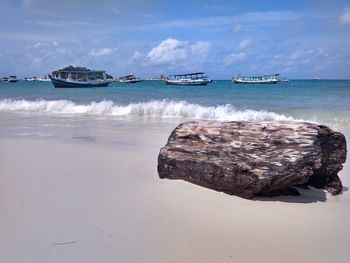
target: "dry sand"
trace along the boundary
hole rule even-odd
[[[320,190],[303,191],[301,197],[285,197],[248,200],[216,192],[180,181],[159,180],[156,170],[158,150],[165,143],[166,137],[151,144],[142,146],[130,145],[103,145],[92,142],[66,142],[57,140],[31,139],[0,139],[0,263],[85,262],[271,262],[350,262],[350,231],[348,225],[350,218],[350,195],[347,187],[342,195],[333,197]],[[340,175],[345,186],[350,185],[348,164]]]

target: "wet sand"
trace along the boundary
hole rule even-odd
[[[303,190],[300,197],[263,198],[248,200],[216,192],[181,181],[159,180],[156,169],[158,150],[166,141],[166,135],[152,138],[146,144],[103,144],[81,140],[72,141],[37,139],[0,139],[0,262],[32,263],[51,262],[145,262],[349,262],[350,229],[348,225],[350,218],[350,194],[348,190],[350,183],[350,171],[348,163],[340,174],[345,187],[342,195],[333,197],[320,190]]]

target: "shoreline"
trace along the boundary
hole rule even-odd
[[[217,192],[180,181],[160,180],[156,170],[157,157],[163,138],[153,136],[148,145],[134,146],[80,141],[65,141],[53,139],[0,138],[1,172],[0,207],[4,214],[0,220],[2,231],[0,258],[4,262],[113,262],[117,261],[132,262],[138,261],[147,262],[255,262],[259,261],[282,262],[346,262],[350,256],[347,246],[350,230],[346,227],[350,217],[348,207],[350,203],[349,182],[349,166],[347,162],[340,176],[346,189],[340,196],[333,197],[321,190],[303,190],[300,197],[257,198],[249,200]]]

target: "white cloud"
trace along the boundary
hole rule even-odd
[[[343,13],[339,18],[339,21],[344,24],[350,24],[350,8],[346,8]]]
[[[246,60],[247,56],[248,55],[244,52],[239,52],[237,53],[232,53],[226,57],[224,58],[224,62],[226,65],[230,65],[237,62],[242,62]]]
[[[59,42],[56,40],[52,40],[54,41],[41,41],[34,44],[33,47],[35,49],[40,49],[38,48],[44,49],[42,48],[50,49],[59,47]]]
[[[43,43],[41,42],[37,42],[36,45],[35,43],[33,47],[36,49],[41,47],[42,45],[43,47]]]
[[[198,62],[199,63],[204,62],[207,57],[211,44],[210,42],[200,41],[191,44],[190,42],[186,41],[181,41],[173,38],[169,38],[164,40],[157,46],[153,48],[147,55],[148,60],[152,64],[173,64],[180,61],[184,62],[188,59],[191,60],[186,62]]]
[[[114,51],[113,50],[112,48],[105,48],[107,47],[104,48],[94,49],[90,51],[89,55],[95,57],[95,58],[105,56],[110,54]]]
[[[252,41],[251,39],[245,39],[241,41],[238,47],[238,49],[243,50],[247,48],[251,45]]]
[[[177,61],[185,59],[187,56],[187,52],[188,42],[186,41],[180,41],[176,39],[168,38],[160,43],[159,45],[155,47],[147,54],[147,58],[149,59],[152,64],[156,64],[173,63]]]
[[[141,59],[143,56],[143,54],[141,52],[137,51],[135,51],[132,56],[128,59],[127,64],[131,64],[137,60]]]

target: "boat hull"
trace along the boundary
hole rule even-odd
[[[117,82],[122,83],[137,83],[143,81],[141,80],[131,80],[123,81],[125,80],[121,81],[120,80]]]
[[[90,82],[73,81],[69,81],[61,79],[51,77],[51,81],[55,88],[89,88],[100,87],[104,87],[108,86],[111,82],[114,82],[111,80],[106,80]]]
[[[207,80],[199,81],[179,81],[165,80],[165,83],[168,85],[172,85],[189,86],[203,86],[208,84],[212,81]]]
[[[275,84],[279,81],[277,80],[266,80],[256,81],[252,81],[240,80],[234,79],[233,82],[237,84]]]

